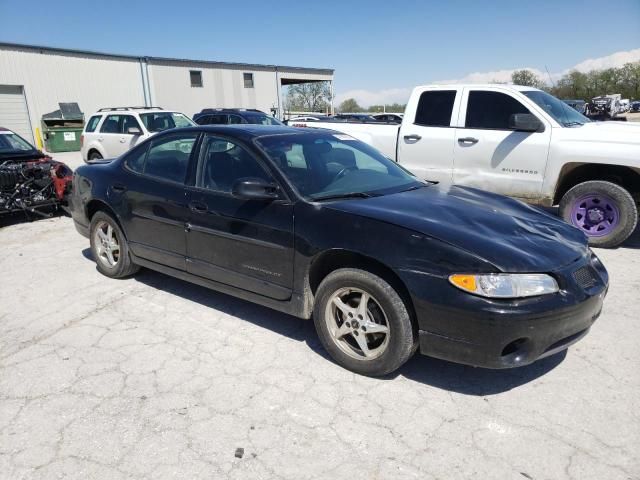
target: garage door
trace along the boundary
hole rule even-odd
[[[7,128],[15,132],[33,144],[33,137],[30,125],[27,107],[22,87],[20,86],[10,86],[0,85],[0,127]]]

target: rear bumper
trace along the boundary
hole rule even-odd
[[[554,273],[561,289],[559,293],[526,299],[494,300],[468,294],[450,285],[446,279],[435,277],[422,277],[418,293],[410,286],[419,327],[419,344],[421,353],[453,362],[494,369],[509,368],[526,365],[565,349],[585,336],[600,314],[608,287],[608,274],[594,254]],[[577,269],[588,266],[594,274],[594,284],[586,287],[579,285],[574,273]]]

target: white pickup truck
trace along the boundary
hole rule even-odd
[[[417,86],[412,93],[401,125],[365,123],[315,122],[295,122],[293,126],[326,128],[348,134],[371,145],[421,178],[434,181],[466,185],[519,198],[530,203],[546,206],[560,205],[560,215],[585,233],[593,246],[611,247],[619,245],[634,231],[638,220],[638,202],[640,198],[640,124],[620,122],[592,122],[560,100],[538,89],[511,85],[455,85]]]

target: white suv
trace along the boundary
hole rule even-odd
[[[115,107],[111,108],[103,108],[90,117],[86,124],[85,129],[81,137],[81,151],[84,162],[104,158],[114,158],[124,153],[142,141],[157,133],[168,129],[192,126],[196,124],[184,114],[155,107]]]

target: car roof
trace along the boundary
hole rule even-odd
[[[205,132],[223,135],[230,135],[245,141],[264,136],[284,134],[298,134],[304,131],[313,132],[321,132],[323,129],[307,129],[294,127],[290,127],[285,125],[268,125],[246,124],[234,124],[232,125],[225,124],[221,125],[201,125],[189,127],[183,127],[179,129],[174,129],[166,131],[167,133],[172,132]]]

